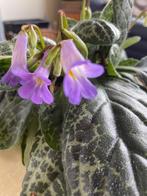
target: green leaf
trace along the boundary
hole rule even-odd
[[[119,41],[119,43],[122,43],[127,37],[128,31],[132,18],[132,12],[133,4],[133,0],[113,0],[113,22],[119,30],[120,30],[121,34]]]
[[[24,131],[25,127],[25,123],[29,113],[31,109],[32,104],[30,102],[23,100],[17,96],[15,91],[13,92],[7,92],[1,91],[0,94],[0,149],[6,149],[16,144],[20,139]]]
[[[12,51],[14,44],[11,40],[11,42],[9,41],[2,41],[4,42],[0,42],[0,76],[4,74],[8,69],[11,63],[11,59]]]
[[[39,120],[39,114],[38,110],[39,110],[38,106],[34,105],[33,104],[32,109],[26,120],[24,133],[22,139],[21,145],[22,153],[22,161],[25,166],[28,166],[29,162],[31,157],[30,158],[32,147],[35,141],[35,136],[38,131],[40,127]]]
[[[147,91],[142,90],[139,86],[126,79],[113,79],[109,77],[101,81],[97,87],[98,89],[98,96],[92,101],[83,101],[80,106],[70,106],[66,113],[63,128],[62,153],[64,166],[65,178],[67,186],[67,195],[82,195],[87,196],[91,195],[128,196],[145,196],[147,192],[147,113]]]
[[[115,67],[118,65],[121,59],[121,47],[120,49],[119,45],[115,44],[113,44],[110,50],[109,55],[109,59],[110,61],[114,66]]]
[[[0,83],[0,92],[3,91],[15,91],[16,89],[17,88],[11,87],[10,86]]]
[[[0,42],[0,56],[10,55],[11,57],[12,53],[12,50],[14,46],[14,41],[13,40],[11,41],[4,41]]]
[[[138,43],[139,41],[140,43],[141,37],[137,36],[132,36],[134,37],[131,37],[125,40],[121,47],[124,49],[126,49],[131,46]]]
[[[121,78],[121,76],[118,71],[117,71],[115,67],[109,59],[108,58],[106,67],[108,76],[116,77]]]
[[[64,101],[61,92],[58,92],[55,97],[55,103],[49,106],[43,105],[40,108],[40,118],[41,130],[45,137],[46,142],[47,142],[50,147],[55,150],[59,150],[60,144],[60,136],[62,132],[62,125],[63,115],[64,105]]]
[[[129,58],[125,60],[124,60],[119,63],[119,66],[136,66],[139,62],[139,60],[133,58]]]
[[[101,11],[96,11],[92,13],[92,18],[99,19],[101,14]]]
[[[102,11],[100,17],[101,19],[111,22],[113,21],[113,2],[114,1],[110,0],[108,2]]]
[[[67,17],[69,28],[71,28],[76,25],[78,21],[74,19]]]
[[[29,163],[25,177],[23,181],[22,191],[20,195],[23,196],[31,195],[33,194],[39,196],[54,196],[52,195],[60,196],[64,196],[66,195],[65,188],[65,182],[63,172],[61,157],[61,153],[53,150],[49,147],[44,138],[44,137],[40,131],[36,134],[35,138],[30,155],[30,159]]]
[[[98,20],[94,19],[92,20],[88,20],[82,21],[78,23],[74,27],[72,30],[81,38],[84,42],[93,44],[98,45],[111,45],[116,42],[119,38],[120,37],[120,33],[118,29],[111,23],[107,22],[103,20]]]
[[[138,85],[142,88],[146,90],[147,90],[147,57],[144,57],[135,67],[127,66],[118,66],[117,69],[119,72],[119,73]]]

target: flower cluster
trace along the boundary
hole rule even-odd
[[[42,103],[51,104],[54,99],[52,94],[49,89],[51,82],[49,78],[50,72],[50,65],[46,65],[46,59],[48,55],[48,51],[45,52],[40,64],[34,72],[30,72],[28,68],[27,61],[27,55],[28,37],[26,33],[20,32],[18,35],[12,57],[12,62],[10,67],[7,73],[2,77],[1,82],[14,87],[19,85],[18,92],[19,96],[23,98],[31,101],[36,104],[44,104]],[[63,69],[65,75],[64,77],[63,84],[64,94],[68,99],[70,103],[76,105],[80,104],[82,98],[89,99],[93,99],[97,94],[97,90],[95,86],[90,82],[88,78],[95,78],[100,76],[104,73],[104,69],[102,65],[95,64],[90,61],[85,59],[76,47],[73,41],[70,38],[69,40],[65,40],[60,43],[61,48],[60,57],[60,62]]]

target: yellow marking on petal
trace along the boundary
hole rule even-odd
[[[72,71],[69,71],[69,75],[75,80],[76,80],[76,77]]]
[[[44,81],[40,78],[39,77],[35,79],[37,87],[38,86],[42,86],[44,83]]]

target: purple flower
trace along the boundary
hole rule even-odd
[[[36,71],[32,73],[28,72],[28,71],[22,74],[22,77],[20,73],[21,80],[22,78],[21,85],[22,85],[18,90],[18,95],[24,99],[30,100],[34,103],[37,104],[41,104],[45,103],[50,104],[53,102],[53,97],[48,88],[48,87],[51,83],[52,82],[48,79],[49,75],[49,71],[48,68],[44,67],[43,65],[45,61],[46,55],[47,54],[45,54],[42,60],[40,65],[36,70]]]
[[[61,42],[61,63],[63,67],[64,73],[65,71],[65,77],[63,82],[64,92],[66,97],[68,97],[70,103],[76,105],[80,104],[82,97],[86,99],[94,99],[97,94],[97,90],[95,86],[87,79],[90,78],[95,78],[101,76],[104,72],[104,70],[103,66],[96,64],[91,63],[89,60],[84,59],[84,58],[78,50],[72,40],[65,40]]]
[[[27,34],[23,32],[20,32],[17,37],[17,38],[14,50],[13,49],[12,60],[11,65],[7,73],[2,77],[1,82],[3,83],[11,86],[14,87],[20,82],[19,74],[25,70],[27,70],[27,45],[28,41]]]

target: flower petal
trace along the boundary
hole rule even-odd
[[[67,76],[65,76],[63,84],[65,96],[69,98],[69,102],[75,105],[81,104],[80,103],[81,99],[80,90],[80,85],[79,87],[78,82],[79,81],[75,80],[67,74],[65,75]]]
[[[48,104],[51,104],[54,100],[53,96],[50,92],[47,86],[45,84],[42,88],[42,93],[41,91],[42,95],[41,96],[43,101]]]
[[[81,86],[81,93],[84,98],[88,99],[92,99],[96,97],[97,93],[97,89],[96,88],[88,79],[81,77],[79,80],[79,82]]]
[[[13,51],[12,59],[11,68],[12,72],[16,75],[19,76],[19,72],[21,68],[22,69],[26,70],[27,68],[27,45],[28,41],[27,34],[22,32],[20,32],[17,37],[17,38],[14,50]]]
[[[66,74],[64,78],[63,85],[65,97],[66,95],[68,97],[71,91],[74,84],[74,82],[72,78],[67,74]]]
[[[11,71],[11,69],[9,69],[7,73],[2,77],[1,82],[4,84],[6,84],[12,87],[18,86],[16,85],[19,84],[20,79],[14,75]]]
[[[76,82],[75,85],[71,92],[69,96],[69,102],[74,105],[79,105],[81,101],[82,97],[81,96],[80,88]]]
[[[32,102],[38,105],[43,103],[42,96],[41,98],[42,94],[41,96],[42,91],[41,93],[41,88],[40,87],[36,87],[33,89],[33,93],[31,97]]]
[[[34,84],[30,82],[23,84],[23,86],[21,86],[18,90],[18,92],[19,96],[23,98],[24,99],[31,99],[33,92],[34,88]]]
[[[86,77],[91,78],[95,78],[101,76],[104,72],[104,67],[102,65],[91,63],[90,61],[88,62],[87,63],[87,64],[82,65],[81,68],[83,71],[83,73]]]
[[[69,70],[70,67],[78,61],[83,61],[84,59],[84,58],[76,47],[73,41],[71,40],[65,40],[61,42],[61,65],[62,65],[65,72],[66,74],[68,69]]]
[[[48,78],[49,74],[49,69],[48,68],[44,66],[45,62],[46,59],[48,55],[48,51],[47,50],[44,54],[44,55],[41,61],[39,66],[36,70],[35,73],[41,75],[42,75],[47,78]]]

